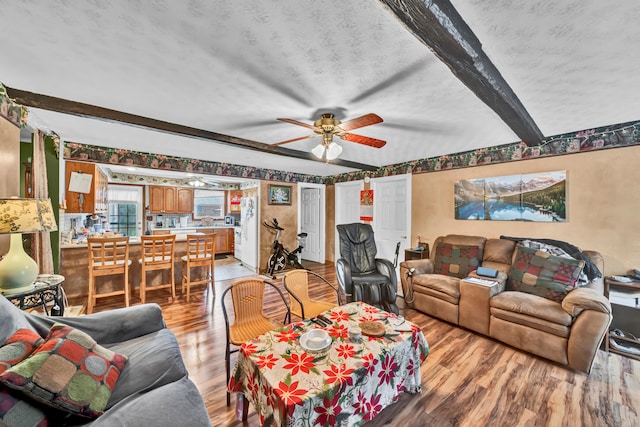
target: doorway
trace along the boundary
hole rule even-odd
[[[321,263],[325,263],[325,229],[326,225],[325,204],[325,184],[320,184],[300,183],[298,186],[298,194],[299,206],[298,215],[299,233],[308,233],[304,243],[304,248],[301,253],[301,258],[305,260]]]
[[[405,174],[372,179],[371,187],[374,191],[374,216],[372,224],[376,238],[376,246],[378,250],[378,257],[393,261],[395,257],[395,252],[398,242],[400,243],[398,265],[405,250],[410,247],[411,225],[411,174]],[[399,266],[395,268],[399,275]]]
[[[371,224],[376,237],[377,257],[385,258],[393,262],[397,243],[400,242],[399,257],[404,253],[404,249],[409,248],[411,231],[411,174],[406,174],[388,177],[372,178],[370,182],[370,187],[374,192],[373,220]],[[342,183],[337,183],[335,187],[335,225],[360,222],[360,192],[364,187],[364,180]],[[335,234],[335,252],[336,260],[340,258],[339,245],[339,238],[336,229]],[[399,266],[395,269],[399,274]],[[402,259],[398,259],[398,265]]]

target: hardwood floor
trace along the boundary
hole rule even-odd
[[[423,391],[417,395],[403,394],[397,403],[384,410],[369,426],[619,426],[640,426],[640,362],[599,351],[590,377],[504,345],[496,341],[406,308],[399,297],[402,315],[421,327],[430,346],[430,354],[421,368]],[[214,426],[260,425],[255,411],[250,407],[248,423],[244,424],[236,419],[234,397],[230,407],[226,406],[224,357],[225,329],[220,296],[236,275],[246,276],[252,274],[231,260],[216,262],[215,296],[210,286],[192,288],[191,302],[187,303],[177,287],[178,301],[170,303],[166,289],[148,293],[147,301],[157,303],[162,307],[168,328],[176,334],[191,379],[195,382],[203,397]],[[284,312],[273,290],[267,290],[265,311],[281,321]],[[333,264],[304,263],[333,283],[337,283]],[[102,299],[95,309],[99,311],[123,306],[122,298]],[[141,302],[137,294],[132,297],[132,305]]]

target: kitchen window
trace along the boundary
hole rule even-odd
[[[204,217],[222,218],[226,212],[224,210],[225,206],[225,191],[207,190],[200,190],[196,189],[194,192],[194,219],[200,219]]]
[[[109,215],[109,230],[113,232],[119,232],[126,236],[140,236],[142,233],[141,227],[142,221],[142,187],[135,186],[113,185],[108,185]]]

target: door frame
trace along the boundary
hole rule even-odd
[[[404,174],[400,175],[395,175],[386,177],[372,178],[370,183],[371,187],[374,191],[374,216],[371,224],[375,233],[380,234],[377,229],[376,216],[377,206],[375,201],[380,199],[376,197],[376,184],[384,183],[386,181],[399,181],[403,176],[405,181],[407,198],[406,203],[406,211],[405,215],[406,227],[406,237],[401,244],[398,256],[398,264],[396,267],[396,272],[399,278],[400,263],[403,259],[405,249],[409,249],[411,246],[412,218],[412,174]],[[394,261],[391,258],[390,261]]]
[[[343,205],[341,202],[341,197],[345,187],[354,186],[359,186],[359,190],[363,190],[365,181],[362,179],[358,180],[336,183],[335,186],[334,203],[335,207],[334,220],[335,225],[344,223]],[[336,261],[340,258],[339,235],[336,226],[334,232],[334,256]],[[355,222],[362,222],[359,217]]]
[[[319,249],[320,253],[318,263],[325,263],[326,259],[326,213],[326,184],[304,183],[300,182],[297,186],[297,198],[298,202],[297,221],[297,233],[301,233],[302,211],[301,201],[302,199],[302,190],[305,188],[314,188],[319,189],[319,223],[319,237],[320,235]]]

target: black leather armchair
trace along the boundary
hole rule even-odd
[[[367,303],[393,313],[398,313],[398,308],[396,304],[397,284],[397,276],[392,262],[386,259],[376,258],[377,250],[375,243],[373,228],[368,224],[354,223],[337,225],[339,236],[339,246],[341,258],[337,260],[336,265],[338,281],[342,291],[346,294],[347,302],[358,301],[363,301]]]

